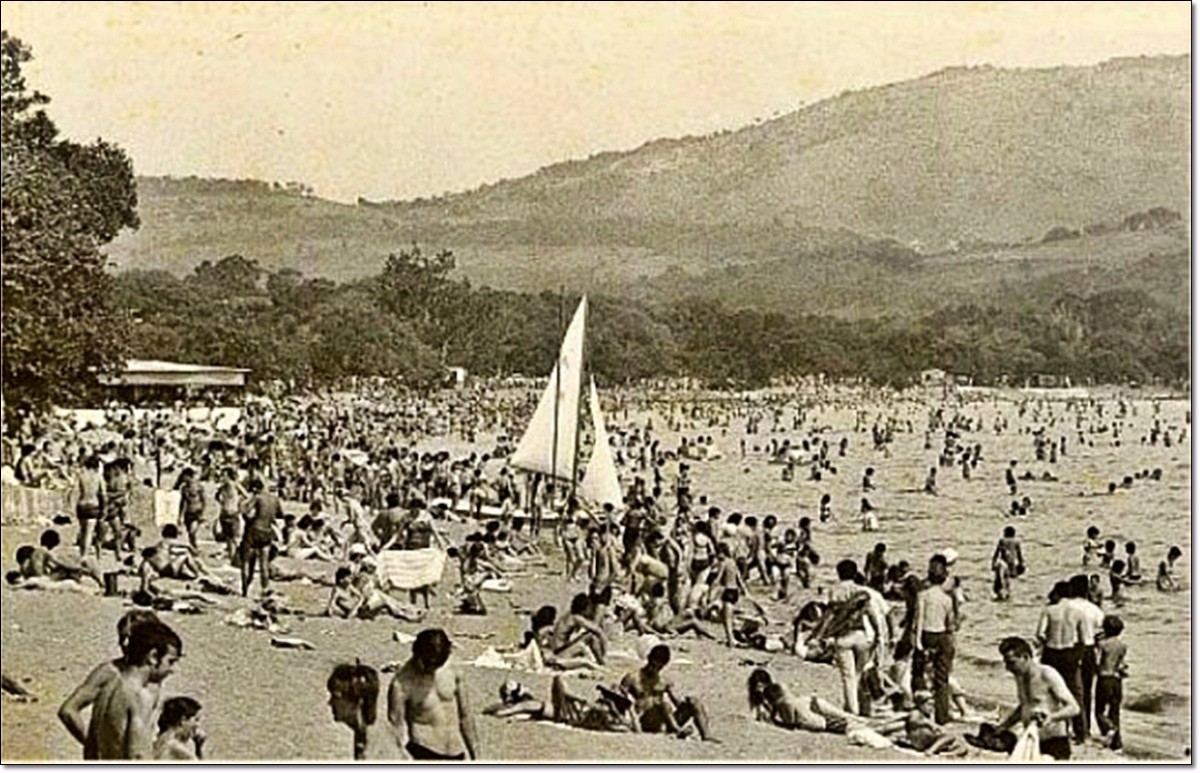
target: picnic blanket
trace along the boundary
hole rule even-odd
[[[437,584],[441,581],[446,559],[446,553],[437,547],[415,550],[387,550],[380,553],[377,559],[377,573],[380,578],[388,583],[392,589],[411,590]]]

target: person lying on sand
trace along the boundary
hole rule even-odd
[[[830,702],[811,694],[796,696],[782,684],[774,681],[769,673],[764,668],[757,668],[751,674],[748,681],[748,696],[752,715],[756,721],[768,722],[785,729],[824,732],[845,735],[857,728],[867,728],[881,734],[898,733],[904,730],[904,719],[881,719],[869,720],[844,711]]]
[[[484,708],[482,714],[499,718],[520,718],[550,721],[582,729],[606,732],[638,732],[638,721],[633,712],[633,701],[619,691],[600,685],[596,686],[598,696],[591,700],[569,693],[562,677],[556,675],[552,680],[549,710],[545,703],[536,699],[528,689],[516,682],[506,682],[500,689],[500,702]]]
[[[960,757],[966,755],[968,750],[965,744],[958,736],[945,732],[934,720],[934,703],[932,691],[918,690],[912,695],[915,705],[904,720],[904,737],[902,743],[929,756],[943,755]]]

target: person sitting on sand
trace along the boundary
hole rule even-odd
[[[206,738],[198,726],[201,704],[193,698],[178,695],[165,701],[158,719],[159,734],[153,745],[153,757],[157,760],[184,761],[197,761],[203,759],[203,750]]]
[[[285,551],[288,557],[304,560],[312,559],[330,562],[335,560],[332,554],[324,549],[321,544],[321,539],[316,521],[306,514],[298,520],[296,527],[289,536]]]
[[[151,610],[134,609],[122,616],[117,623],[118,646],[122,654],[114,660],[106,660],[91,671],[84,680],[64,701],[59,708],[57,716],[74,738],[85,747],[85,759],[91,759],[86,755],[87,739],[87,727],[82,718],[83,711],[94,704],[99,697],[127,666],[127,651],[133,628],[141,623],[158,620],[157,615]]]
[[[26,561],[19,562],[22,576],[26,578],[45,577],[52,581],[78,581],[85,577],[92,579],[103,588],[103,579],[88,556],[84,556],[77,564],[62,556],[56,552],[61,543],[60,535],[54,529],[47,529],[40,535],[39,546],[33,547]]]
[[[926,690],[918,690],[913,695],[914,707],[907,715],[904,722],[904,744],[929,756],[943,755],[960,757],[966,755],[968,751],[963,741],[958,736],[945,732],[934,720],[934,701],[933,692]]]
[[[602,670],[589,649],[581,655],[558,655],[553,652],[553,634],[557,617],[557,608],[551,605],[541,606],[532,616],[530,623],[531,629],[525,633],[522,649],[537,647],[543,663],[550,667],[566,671],[582,669],[591,670]]]
[[[601,628],[588,617],[590,602],[588,594],[580,592],[572,600],[569,613],[556,620],[551,633],[549,653],[558,658],[571,658],[585,656],[590,653],[599,664],[604,665],[607,646],[607,638]]]
[[[353,730],[353,756],[355,760],[398,760],[403,758],[395,742],[395,738],[382,723],[376,724],[380,684],[378,675],[374,668],[360,663],[352,664],[342,663],[335,666],[327,681],[329,704],[334,721],[345,725]]]
[[[201,560],[192,545],[181,538],[178,527],[173,524],[165,524],[161,532],[162,537],[158,545],[154,560],[154,567],[162,577],[183,580],[192,580],[202,576],[212,576]]]
[[[328,601],[325,612],[327,616],[351,619],[372,620],[383,611],[397,619],[409,622],[419,622],[425,618],[424,610],[417,609],[401,603],[380,590],[372,582],[362,586],[355,585],[353,571],[348,567],[339,567],[335,574],[335,584]]]
[[[623,692],[633,699],[635,714],[642,732],[655,733],[669,732],[684,738],[689,731],[689,725],[694,725],[701,739],[707,741],[717,741],[712,735],[706,710],[697,699],[690,697],[681,699],[674,694],[672,684],[662,673],[670,661],[671,653],[668,645],[658,644],[648,653],[646,662],[640,669],[626,674],[622,679],[620,685]]]

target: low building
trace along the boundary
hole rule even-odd
[[[139,399],[150,396],[178,396],[180,392],[189,396],[201,391],[216,389],[239,389],[244,388],[249,370],[244,368],[178,363],[156,360],[129,360],[121,374],[100,376],[99,381],[104,386],[121,390],[134,399]]]

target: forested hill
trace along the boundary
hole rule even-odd
[[[1169,291],[1186,271],[1187,220],[1175,224],[1171,235],[1111,237],[1087,230],[1118,228],[1125,218],[1155,209],[1189,213],[1190,61],[1186,56],[1113,60],[1096,66],[1027,70],[977,68],[945,70],[916,80],[840,95],[764,123],[712,136],[653,141],[631,152],[609,152],[544,168],[529,176],[437,199],[345,205],[319,199],[300,188],[249,181],[139,179],[141,230],[123,235],[109,249],[120,267],[165,268],[181,275],[203,261],[241,253],[269,268],[290,267],[339,280],[378,273],[385,255],[414,243],[455,250],[459,273],[480,284],[519,290],[566,289],[630,293],[735,287],[738,305],[780,308],[810,299],[783,292],[784,288],[816,288],[821,311],[859,315],[903,311],[909,295],[864,291],[863,279],[878,282],[896,276],[916,288],[931,286],[922,269],[947,278],[933,298],[958,295],[956,268],[987,268],[983,275],[1002,286],[1017,287],[1041,276],[1086,270],[1106,286],[1149,258],[1184,255],[1180,266],[1155,260],[1173,273],[1149,277],[1148,284]],[[767,272],[781,282],[741,281]],[[1078,231],[1085,238],[1057,240]]]

